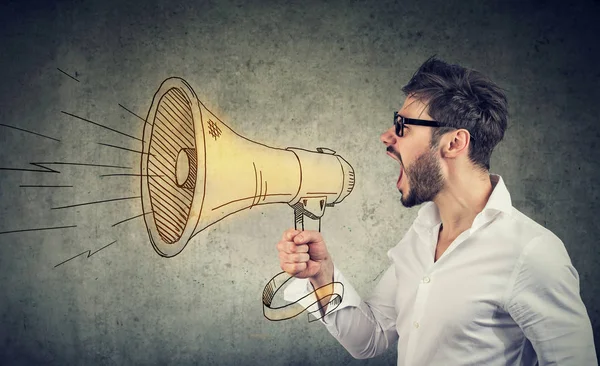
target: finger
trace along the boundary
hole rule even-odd
[[[280,252],[285,252],[286,250],[286,245],[288,242],[283,241],[279,241],[276,246],[277,250]]]
[[[294,229],[289,229],[285,231],[282,237],[282,240],[285,241],[292,241],[292,239],[301,231]]]
[[[289,274],[293,276],[303,271],[307,268],[307,264],[305,263],[282,263],[281,265],[281,269]]]
[[[279,252],[292,253],[306,253],[310,250],[309,249],[308,245],[304,244],[295,244],[294,242],[286,241],[280,241],[277,245],[277,249]]]
[[[277,250],[281,253],[293,253],[297,252],[296,247],[298,246],[294,243],[289,241],[280,241],[277,245]]]
[[[294,244],[296,243],[292,244],[295,245],[295,252],[298,253],[308,253],[309,251],[309,246],[306,244]]]
[[[306,253],[293,253],[279,252],[279,259],[281,263],[294,263],[305,262],[309,260],[310,256]]]
[[[300,263],[307,262],[311,259],[308,253],[297,253],[289,254],[281,252],[280,253],[279,257],[281,262],[290,263]]]
[[[318,242],[322,241],[322,237],[320,232],[316,231],[303,231],[293,237],[293,239],[294,243],[299,244],[307,244],[313,242]]]

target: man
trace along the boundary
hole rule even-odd
[[[578,275],[560,239],[551,232],[512,207],[510,196],[501,177],[489,173],[490,156],[494,147],[503,137],[507,122],[507,100],[501,89],[480,73],[432,57],[422,65],[403,89],[407,97],[402,107],[394,116],[394,125],[380,136],[389,156],[400,163],[400,172],[396,185],[402,195],[401,202],[407,207],[424,204],[413,224],[397,246],[387,252],[392,263],[368,298],[362,300],[334,264],[319,232],[287,230],[278,245],[281,269],[298,278],[286,289],[286,299],[298,298],[317,289],[314,296],[320,301],[322,314],[329,312],[320,320],[333,336],[356,358],[375,357],[397,341],[398,365],[536,365],[597,365],[590,320],[580,296]],[[333,280],[343,284],[344,293],[341,304],[328,312],[328,302],[333,292]]]

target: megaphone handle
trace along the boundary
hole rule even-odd
[[[304,297],[286,305],[273,307],[272,303],[275,296],[279,291],[290,279],[295,278],[284,272],[280,272],[268,282],[263,291],[263,313],[266,318],[272,321],[284,320],[292,318],[300,314],[310,307],[318,304],[318,310],[308,312],[315,317],[314,321],[309,318],[309,322],[315,321],[323,318],[326,314],[323,309],[318,299],[309,305],[300,305],[300,301],[315,293],[316,298],[316,291],[320,289],[316,289],[310,294],[304,296]],[[320,232],[320,218],[313,219],[303,213],[303,209],[294,209],[295,225],[295,230],[315,230]],[[343,298],[344,290],[342,282],[333,282],[324,286],[334,285],[334,291],[331,295],[330,300],[328,304],[327,313],[331,312],[339,306]]]
[[[321,226],[321,218],[316,219],[312,219],[304,214],[301,210],[295,209],[294,211],[295,221],[294,219],[295,225],[295,230],[312,230],[320,232]]]

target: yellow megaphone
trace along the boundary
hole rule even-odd
[[[304,229],[304,215],[319,222],[326,207],[335,205],[349,195],[354,186],[354,171],[349,163],[330,149],[318,148],[314,151],[289,147],[284,149],[271,147],[248,139],[235,132],[204,106],[188,83],[183,78],[167,78],[155,94],[147,116],[143,137],[143,153],[141,161],[141,188],[144,217],[151,243],[158,254],[165,257],[171,257],[180,253],[192,237],[211,225],[234,213],[259,205],[285,203],[294,208],[296,228]]]

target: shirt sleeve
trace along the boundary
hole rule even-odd
[[[584,304],[580,296],[579,277],[561,240],[550,233],[539,236],[526,246],[516,266],[511,290],[506,303],[507,311],[523,331],[535,350],[540,366],[553,365],[598,365],[597,361],[591,324]]]
[[[392,265],[387,270],[382,277],[370,296],[363,301],[357,292],[334,265],[334,281],[343,285],[343,294],[342,301],[333,311],[329,311],[320,321],[338,341],[353,357],[361,359],[374,357],[380,354],[397,341],[395,300],[397,287],[394,266]],[[289,301],[294,301],[314,291],[308,279],[293,279],[291,284],[284,289],[284,300]],[[304,306],[315,303],[316,297],[313,292],[302,304],[310,313],[319,314],[317,305]],[[338,292],[339,286],[333,289]]]

